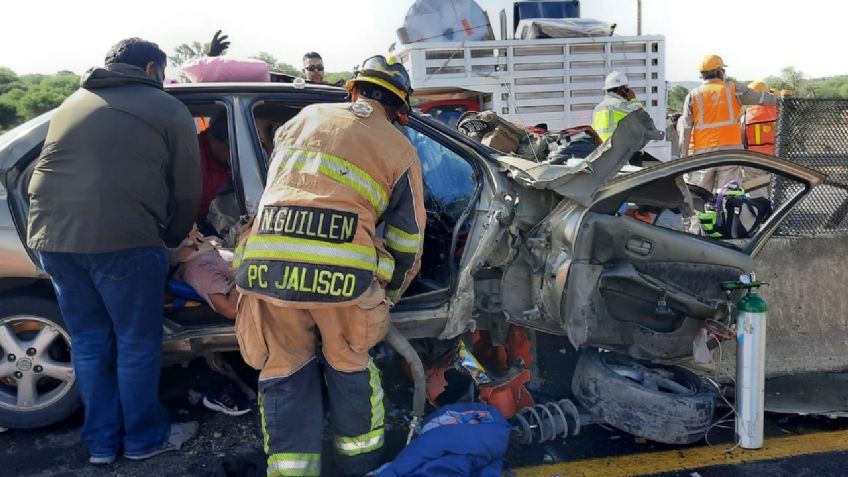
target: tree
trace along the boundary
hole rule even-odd
[[[668,93],[667,108],[668,112],[682,113],[685,98],[689,91],[688,89],[680,85],[676,85],[669,90]]]
[[[330,84],[334,84],[340,81],[345,81],[352,78],[353,74],[350,72],[334,72],[330,73],[326,73],[324,81]]]
[[[250,57],[251,59],[255,59],[263,61],[267,63],[270,70],[293,76],[301,76],[301,72],[294,66],[286,63],[279,62],[277,58],[273,54],[262,51]]]
[[[18,115],[26,120],[58,107],[66,98],[79,88],[80,78],[74,73],[44,77],[41,81],[27,89],[23,96],[18,99]]]
[[[19,77],[11,70],[4,68],[0,70],[0,128],[9,129],[22,122],[55,108],[79,87],[80,77],[73,73],[68,71],[63,71],[55,75],[24,75]]]
[[[173,66],[178,67],[193,59],[198,59],[204,56],[209,47],[209,43],[202,43],[198,41],[194,41],[190,43],[184,43],[176,47],[174,55],[170,55],[168,58]]]

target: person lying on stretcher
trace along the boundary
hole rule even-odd
[[[222,247],[222,240],[218,237],[202,235],[195,227],[176,250],[175,259],[179,265],[175,275],[192,287],[214,311],[229,319],[235,320],[239,292],[235,289],[234,272],[231,265],[233,258],[233,252]]]

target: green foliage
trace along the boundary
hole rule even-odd
[[[345,81],[349,79],[353,76],[351,72],[333,72],[325,74],[325,78],[324,81],[330,84],[336,84],[337,82],[341,82]]]
[[[848,98],[848,76],[837,76],[825,78],[813,79],[807,78],[805,74],[794,67],[788,67],[781,70],[780,74],[776,76],[769,76],[764,81],[770,88],[774,88],[788,90],[792,90],[795,96],[805,98]]]
[[[198,41],[194,41],[190,43],[184,43],[176,47],[174,54],[167,57],[173,66],[178,67],[191,60],[203,57],[206,51],[208,51],[209,43],[202,43]]]
[[[262,51],[250,57],[251,59],[255,59],[263,61],[267,63],[271,71],[277,72],[293,76],[301,76],[300,71],[294,66],[290,64],[281,62],[272,54],[267,52]]]
[[[685,98],[689,91],[686,87],[678,85],[673,87],[668,91],[667,107],[668,113],[682,113],[682,109],[684,104]]]
[[[71,72],[63,71],[55,75],[43,75],[39,74],[18,76],[11,70],[7,68],[0,68],[0,129],[10,129],[18,124],[57,107],[72,93],[79,87],[80,77]]]

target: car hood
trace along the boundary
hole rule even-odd
[[[551,190],[582,205],[586,206],[591,203],[598,189],[609,180],[615,177],[627,164],[632,155],[640,150],[651,140],[663,140],[664,133],[657,130],[649,114],[641,109],[630,114],[620,121],[610,139],[605,142],[584,159],[572,160],[565,164],[552,164],[532,161],[513,156],[499,156],[495,158],[512,180],[525,188]]]

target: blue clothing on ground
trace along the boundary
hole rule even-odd
[[[72,356],[78,387],[85,409],[85,417],[80,440],[88,446],[91,456],[104,457],[116,455],[122,446],[127,455],[141,455],[161,447],[169,437],[170,428],[167,412],[159,401],[158,391],[162,356],[164,284],[169,267],[165,249],[160,247],[145,247],[98,254],[39,252],[43,267],[52,279],[61,311],[71,337]]]
[[[511,427],[504,417],[493,407],[478,403],[459,403],[442,407],[426,417],[423,423],[421,435],[411,442],[397,457],[392,463],[386,466],[377,473],[378,477],[500,477],[503,469],[503,457],[509,442]]]

